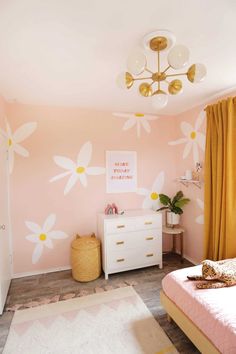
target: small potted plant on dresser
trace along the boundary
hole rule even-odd
[[[184,197],[184,195],[182,191],[178,191],[175,196],[171,199],[171,198],[164,194],[160,194],[159,196],[161,204],[165,205],[157,210],[158,211],[167,210],[167,215],[166,213],[167,219],[166,218],[167,223],[167,226],[172,227],[179,224],[180,222],[180,216],[183,212],[183,207],[191,200],[189,199]]]

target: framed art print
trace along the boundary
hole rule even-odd
[[[136,192],[137,188],[137,153],[134,151],[106,151],[106,189],[107,193],[119,193]]]

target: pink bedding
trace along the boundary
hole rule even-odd
[[[170,273],[166,275],[162,282],[162,286],[165,293],[197,326],[210,340],[221,353],[226,354],[236,354],[236,286],[226,288],[214,289],[207,289],[201,290],[196,288],[195,286],[197,282],[186,280],[187,275],[193,275],[197,274],[201,275],[201,266],[196,266],[194,267],[181,269]]]

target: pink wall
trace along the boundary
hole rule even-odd
[[[184,142],[173,146],[173,150],[176,167],[176,175],[179,177],[185,175],[186,170],[195,170],[195,162],[193,153],[193,149],[197,149],[199,156],[198,160],[203,165],[203,169],[201,172],[201,180],[202,178],[201,188],[199,188],[195,185],[189,183],[188,187],[178,182],[179,189],[181,189],[186,197],[190,198],[190,203],[184,208],[184,212],[181,217],[182,221],[181,222],[185,228],[184,241],[184,253],[189,259],[198,264],[202,260],[203,254],[203,216],[204,188],[204,151],[201,147],[203,146],[198,141],[199,132],[201,138],[205,138],[206,119],[205,116],[204,107],[200,106],[175,117],[175,136],[174,141],[184,138],[188,135],[188,142]],[[203,119],[201,125],[199,122],[199,128],[195,129],[196,122],[200,117],[202,115]],[[191,126],[190,133],[185,135],[183,132],[189,126],[182,122],[185,122]],[[188,155],[186,148],[186,144],[191,144]],[[191,136],[195,139],[190,138],[193,131],[197,134]],[[184,153],[184,149],[187,155],[187,156],[183,159]]]
[[[27,153],[16,147],[14,154],[14,164],[11,176],[11,198],[12,220],[14,263],[14,273],[23,273],[41,271],[68,266],[70,243],[76,233],[85,234],[96,231],[96,214],[104,210],[105,205],[109,202],[115,202],[120,209],[141,208],[145,197],[136,193],[106,194],[105,174],[86,176],[88,185],[84,188],[78,180],[68,194],[63,193],[70,176],[68,175],[61,179],[50,183],[51,178],[67,171],[57,165],[53,159],[56,155],[63,156],[75,161],[79,151],[86,142],[90,141],[92,145],[92,156],[89,166],[105,167],[105,150],[132,150],[137,151],[138,177],[138,187],[150,189],[160,172],[164,171],[164,186],[159,192],[172,193],[177,189],[173,180],[176,175],[173,148],[167,143],[174,139],[176,134],[173,117],[162,117],[148,121],[151,129],[149,134],[141,126],[141,137],[137,136],[136,125],[128,130],[122,130],[127,118],[116,117],[110,112],[100,112],[71,108],[41,107],[17,104],[7,104],[7,115],[13,138],[17,140],[18,144],[29,152]],[[41,234],[41,241],[45,241],[43,248],[38,238]],[[164,244],[164,248],[168,248],[168,239]],[[47,225],[42,228],[47,218]],[[19,128],[18,133],[14,132]]]
[[[133,150],[137,152],[138,173],[138,188],[146,188],[150,193],[154,182],[160,174],[164,172],[164,185],[156,191],[172,195],[180,188],[191,201],[185,208],[182,218],[182,224],[186,230],[184,240],[184,253],[187,258],[197,263],[202,260],[203,250],[203,218],[204,182],[201,189],[193,185],[186,187],[174,181],[176,177],[184,175],[187,169],[194,170],[196,158],[203,164],[202,178],[204,181],[204,157],[203,140],[205,133],[205,118],[198,120],[204,106],[198,107],[175,117],[155,117],[145,116],[147,123],[140,124],[140,138],[137,134],[137,124],[126,130],[128,117],[115,116],[110,112],[101,112],[76,108],[62,108],[24,105],[20,104],[6,104],[0,100],[0,125],[5,131],[4,105],[9,126],[8,131],[12,141],[10,148],[12,169],[11,180],[11,200],[14,265],[15,274],[27,273],[57,269],[69,266],[69,257],[70,243],[76,233],[84,234],[96,232],[96,214],[104,210],[107,203],[115,202],[120,209],[142,208],[146,197],[136,193],[106,194],[105,173],[105,150]],[[96,167],[100,174],[86,175],[87,184],[85,188],[78,180],[66,196],[64,191],[70,177],[69,173],[62,165],[71,166],[76,159],[81,148],[89,141],[92,147],[92,152],[89,166]],[[167,235],[164,241],[164,250],[170,249],[170,239]],[[52,182],[49,180],[65,172],[65,177]],[[65,156],[68,160],[55,161],[55,156]],[[138,117],[130,116],[135,124]]]
[[[0,96],[0,127],[3,128],[5,124],[4,118],[5,116],[5,103],[4,99]]]

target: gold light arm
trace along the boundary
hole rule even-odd
[[[134,81],[140,80],[151,79],[152,79],[152,76],[148,77],[136,78],[133,78]]]
[[[165,76],[167,77],[171,77],[176,76],[187,75],[187,72],[183,73],[175,74],[171,74]]]
[[[170,65],[166,67],[166,69],[161,73],[164,73],[168,70],[170,69],[168,68],[172,67]]]
[[[146,67],[145,70],[146,71],[152,74],[153,74],[153,71],[152,71]]]

